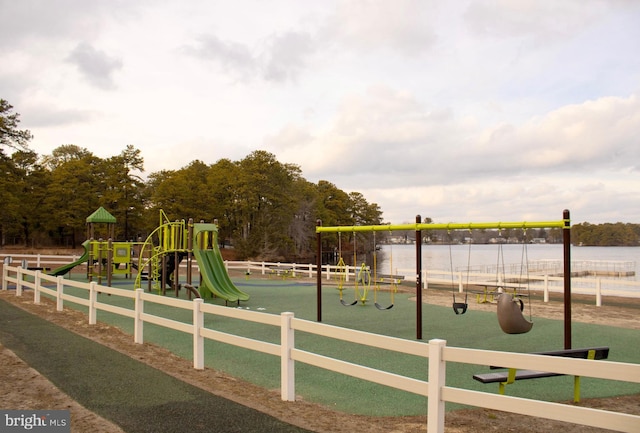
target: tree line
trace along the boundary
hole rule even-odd
[[[434,230],[423,232],[425,242],[443,244],[461,244],[474,243],[478,244],[497,243],[563,243],[563,228],[541,228],[524,230],[519,229],[489,230],[458,231]],[[593,224],[586,222],[571,225],[571,244],[582,246],[640,246],[640,224],[618,222],[614,223]],[[413,235],[408,232],[405,237],[411,240]]]
[[[618,223],[591,224],[585,221],[584,223],[576,224],[572,226],[572,242],[575,245],[592,246],[640,246],[640,224],[616,222]]]
[[[38,155],[27,147],[32,133],[18,129],[19,117],[8,102],[0,99],[0,168],[4,175],[0,179],[0,245],[53,246],[74,248],[86,238],[86,218],[101,205],[117,219],[115,230],[116,240],[142,240],[159,225],[160,210],[177,220],[193,218],[195,222],[219,220],[219,241],[226,245],[232,244],[239,259],[296,261],[311,260],[315,254],[315,228],[318,218],[326,225],[368,225],[382,223],[382,213],[377,203],[371,203],[359,192],[345,192],[329,181],[309,182],[303,176],[299,166],[280,162],[269,152],[258,150],[237,161],[222,159],[211,165],[196,159],[181,169],[152,172],[143,180],[144,161],[140,150],[129,144],[119,154],[102,159],[85,148],[71,144],[59,146],[49,155]],[[331,236],[324,236],[324,248],[332,250],[337,239]]]
[[[315,255],[315,225],[319,218],[325,226],[354,225],[376,225],[382,223],[382,211],[376,203],[371,203],[359,192],[346,193],[327,180],[311,183],[304,178],[299,166],[280,162],[267,151],[255,151],[238,161],[222,159],[210,165],[196,159],[181,169],[150,173],[144,180],[144,161],[140,151],[129,144],[117,155],[101,159],[85,148],[71,144],[59,146],[49,155],[39,155],[29,149],[30,131],[19,129],[19,116],[7,101],[0,99],[0,198],[0,246],[15,245],[34,247],[50,246],[76,248],[86,237],[86,218],[101,205],[117,218],[115,240],[142,240],[158,226],[160,209],[172,218],[211,221],[216,217],[219,225],[219,239],[223,245],[233,245],[238,258],[274,261],[310,261]],[[640,244],[640,224],[597,224],[582,223],[573,225],[571,242],[577,245],[611,246],[616,245],[635,246]],[[333,260],[336,252],[350,258],[355,243],[360,253],[371,251],[386,240],[381,232],[377,239],[371,234],[359,233],[353,243],[354,233],[325,233],[322,250]],[[527,231],[474,231],[471,242],[485,243],[493,240],[523,242],[541,239],[548,243],[562,242],[562,231],[558,229]],[[425,234],[428,241],[440,243],[466,243],[470,235],[462,232],[434,232]]]

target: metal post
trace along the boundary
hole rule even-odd
[[[563,245],[564,267],[564,349],[571,349],[572,344],[571,313],[571,239],[570,216],[570,211],[565,209],[563,212],[564,225],[563,232]]]
[[[107,286],[111,287],[112,285],[113,257],[113,242],[112,238],[109,238],[107,242],[107,264],[106,268],[107,280]]]
[[[322,236],[320,232],[317,232],[317,250],[316,265],[317,299],[317,322],[322,322]],[[318,227],[322,226],[322,221],[319,219],[315,222]]]
[[[194,225],[193,218],[189,218],[188,223],[187,248],[187,284],[192,286],[192,272],[193,250],[193,231]],[[189,299],[191,299],[191,294],[189,294]]]
[[[93,277],[93,266],[95,262],[96,258],[94,254],[94,250],[93,248],[94,244],[94,240],[93,237],[89,238],[90,242],[88,245],[89,253],[89,254],[87,262],[87,278],[89,282],[91,282]]]
[[[102,249],[103,241],[101,237],[98,241],[97,245],[98,253],[98,284],[101,285],[102,283],[102,272],[103,266],[102,262],[103,258],[103,247]]]
[[[415,237],[416,251],[416,339],[421,340],[422,338],[422,271],[421,230],[416,229]],[[416,215],[416,223],[421,224],[421,215]]]
[[[172,288],[175,292],[175,297],[179,297],[179,280],[180,276],[179,267],[179,251],[181,251],[183,247],[182,239],[183,231],[183,225],[177,219],[172,227],[172,248],[174,251],[174,272],[173,270]]]

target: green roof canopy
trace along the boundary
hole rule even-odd
[[[116,218],[112,215],[105,209],[101,207],[96,210],[96,211],[86,218],[86,223],[109,223],[116,224]]]

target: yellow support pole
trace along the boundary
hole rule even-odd
[[[505,385],[514,384],[517,371],[517,369],[513,368],[509,368],[507,380],[506,382],[501,382],[499,385],[499,393],[504,396],[505,390]]]

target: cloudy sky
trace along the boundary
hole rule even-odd
[[[309,181],[328,180],[346,191],[361,191],[369,201],[379,204],[388,223],[412,222],[418,213],[440,222],[560,220],[563,208],[571,209],[573,222],[640,222],[640,0],[468,0],[450,1],[420,0],[269,1],[161,0],[0,0],[0,97],[9,101],[21,116],[21,126],[35,134],[30,148],[44,156],[62,144],[76,144],[102,157],[116,155],[130,143],[143,152],[146,172],[180,168],[197,159],[209,164],[224,158],[238,161],[256,149],[271,152],[282,162],[298,164]]]

